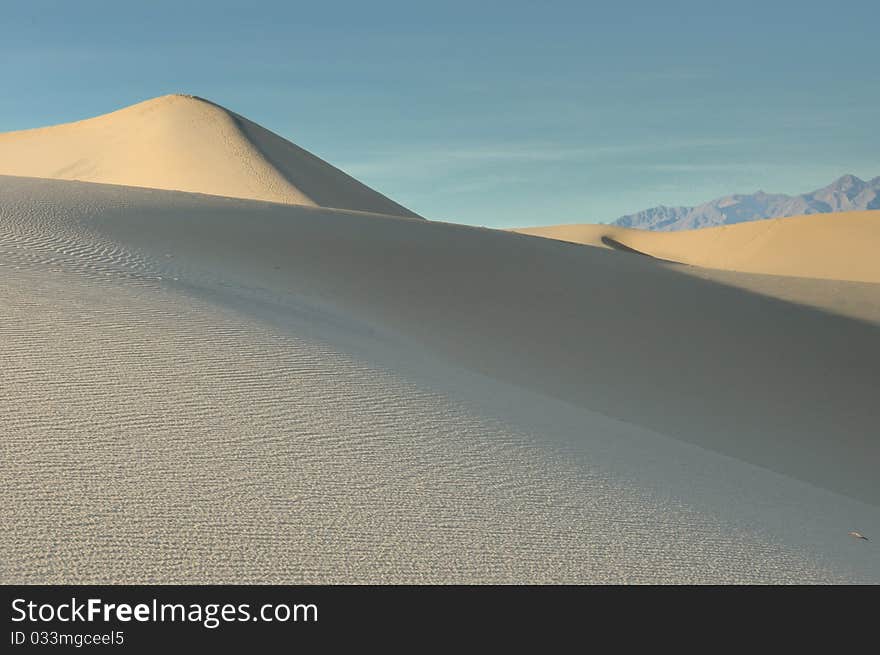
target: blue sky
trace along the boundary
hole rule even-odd
[[[479,225],[505,226],[604,221],[657,204],[692,204],[733,192],[804,192],[849,172],[867,178],[880,175],[880,80],[880,2],[848,2],[626,2],[434,2],[226,2],[136,2],[9,0],[0,5],[0,132],[91,117],[161,94],[180,92],[207,97],[279,133],[427,217]]]

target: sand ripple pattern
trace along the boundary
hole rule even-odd
[[[157,268],[132,251],[97,234],[81,218],[82,214],[71,212],[47,199],[36,205],[31,199],[18,202],[0,197],[0,268],[38,270],[75,273],[97,278],[159,280],[162,276]],[[102,210],[96,205],[95,214]]]
[[[589,582],[823,582],[855,578],[757,531],[748,531],[690,506],[682,498],[641,487],[614,475],[598,454],[573,452],[443,389],[346,348],[339,326],[307,324],[292,316],[285,327],[261,320],[236,307],[185,292],[161,267],[70,220],[56,206],[22,207],[0,204],[0,492],[1,496],[0,583]]]

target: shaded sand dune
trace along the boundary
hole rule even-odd
[[[877,245],[880,241],[880,210],[813,215],[764,220],[734,225],[677,232],[659,232],[631,229],[607,225],[578,224],[514,229],[519,233],[588,245],[606,247],[649,255],[657,258],[696,266],[734,271],[826,279],[880,283],[880,259],[877,255]]]
[[[0,398],[3,495],[0,582],[880,582],[880,560],[874,543],[851,539],[849,530],[880,536],[880,494],[876,485],[880,326],[875,310],[850,307],[847,316],[769,297],[786,278],[751,275],[743,284],[701,277],[651,258],[497,231],[364,213],[76,182],[0,177]],[[865,297],[875,285],[834,282],[835,296]]]
[[[207,100],[185,95],[169,95],[140,103],[106,115],[73,123],[16,132],[0,133],[0,174],[86,181],[177,190],[312,206],[331,207],[409,216],[413,213],[308,152],[245,118]]]

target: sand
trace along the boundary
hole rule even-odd
[[[649,258],[496,231],[398,217],[86,183],[6,177],[0,180],[0,313],[3,495],[0,580],[20,582],[880,582],[880,561],[872,544],[848,537],[849,530],[880,535],[876,474],[878,326],[688,275]]]
[[[676,232],[658,232],[625,228],[607,225],[578,224],[527,228],[516,228],[516,232],[587,245],[634,251],[657,258],[705,268],[764,274],[823,279],[880,283],[880,259],[877,255],[877,245],[880,241],[880,210],[831,213],[763,220],[726,226]]]
[[[187,95],[168,95],[140,103],[96,118],[50,127],[0,134],[0,174],[86,181],[175,190],[303,205],[330,207],[411,216],[415,214],[303,149],[237,114],[207,100]]]
[[[874,278],[870,220],[837,218],[825,244],[807,219],[714,246],[617,232],[583,238],[594,247],[509,232],[422,220],[325,164],[216,105],[174,95],[77,124],[0,136],[0,162],[17,173],[0,177],[0,522],[0,583],[880,583],[879,439],[880,287]],[[826,255],[850,242],[849,259]]]

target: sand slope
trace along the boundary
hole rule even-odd
[[[880,323],[870,309],[850,308],[850,318],[766,296],[760,290],[784,278],[749,276],[750,291],[689,274],[654,259],[497,231],[360,213],[64,181],[0,177],[0,325],[3,495],[0,576],[3,582],[476,582],[777,582],[880,581],[876,543],[855,541],[845,533],[880,534],[880,497],[876,486]],[[835,295],[857,297],[874,285],[835,282]]]
[[[0,134],[0,174],[64,179],[178,190],[313,206],[333,207],[414,217],[413,213],[308,152],[241,116],[203,99],[182,95],[169,95],[143,102],[103,116],[64,125]]]
[[[741,224],[670,233],[631,229],[606,225],[562,225],[515,229],[520,233],[588,245],[632,250],[658,258],[703,267],[743,272],[880,283],[880,259],[877,255],[877,245],[880,241],[880,211],[858,211],[764,220]]]

